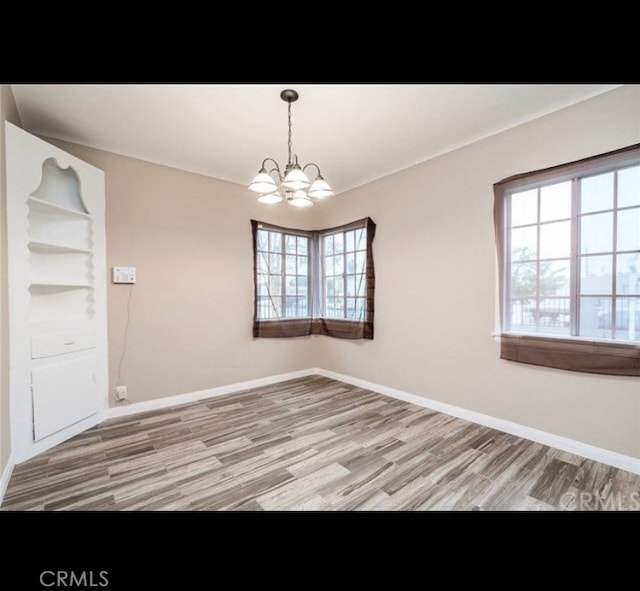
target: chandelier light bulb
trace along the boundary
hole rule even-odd
[[[256,175],[251,183],[248,188],[252,191],[260,194],[271,193],[277,190],[277,186],[272,177],[263,169]]]
[[[288,189],[295,191],[308,188],[310,184],[309,179],[299,166],[295,167],[295,165],[286,175],[283,182],[283,186]]]
[[[313,203],[304,190],[296,190],[292,195],[288,196],[288,203],[293,206],[301,208],[312,207]]]
[[[324,180],[322,176],[318,175],[318,176],[311,185],[308,191],[308,196],[319,199],[325,198],[333,195],[334,194],[331,188],[328,183]]]
[[[264,204],[276,204],[282,201],[283,199],[282,195],[277,191],[275,192],[258,196],[257,201]]]

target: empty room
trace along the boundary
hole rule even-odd
[[[0,391],[0,509],[7,512],[100,511],[640,511],[640,84],[292,84],[7,84],[0,86]]]

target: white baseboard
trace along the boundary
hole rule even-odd
[[[293,379],[310,376],[317,372],[314,368],[302,370],[266,377],[200,391],[180,394],[142,402],[134,403],[125,406],[111,407],[106,410],[106,418],[113,418],[161,409],[209,398],[217,397],[242,391],[266,386]]]
[[[15,465],[12,454],[8,459],[7,464],[2,472],[0,479],[0,506],[1,506]]]
[[[316,367],[313,372],[319,375],[334,379],[423,407],[456,417],[530,440],[640,475],[640,459],[629,456],[526,426],[459,407],[353,377]]]

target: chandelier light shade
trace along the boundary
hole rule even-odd
[[[296,154],[292,154],[292,137],[291,104],[299,99],[299,95],[295,90],[287,89],[281,92],[280,98],[288,104],[288,160],[283,173],[277,161],[272,158],[266,158],[257,174],[249,185],[249,190],[258,194],[257,201],[264,204],[276,204],[283,201],[283,192],[288,203],[295,207],[304,208],[314,206],[311,198],[320,199],[328,197],[334,194],[330,186],[321,175],[320,168],[314,162],[301,167]],[[312,183],[305,172],[308,167],[314,167],[317,173]],[[267,170],[267,163],[272,163],[274,167]]]

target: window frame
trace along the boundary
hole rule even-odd
[[[374,299],[375,277],[372,246],[376,225],[369,217],[340,226],[318,230],[304,230],[283,227],[251,219],[253,237],[254,281],[254,308],[253,331],[254,337],[294,337],[312,334],[323,334],[340,338],[355,339],[373,339]],[[308,272],[307,279],[308,299],[308,315],[304,317],[259,318],[258,275],[258,252],[258,233],[261,229],[282,234],[282,249],[281,256],[286,257],[286,235],[304,236],[308,238]],[[366,256],[363,276],[366,282],[364,291],[365,311],[363,318],[355,319],[339,317],[328,317],[325,312],[325,299],[324,286],[325,282],[323,242],[325,236],[364,228],[366,232],[366,243],[364,251]],[[283,258],[282,277],[286,278],[286,258]],[[286,297],[282,289],[283,310],[286,309]]]
[[[626,209],[617,207],[617,189],[615,185],[612,207],[604,211],[613,213],[613,250],[609,253],[612,258],[612,292],[610,296],[612,303],[612,321],[611,338],[603,339],[578,335],[579,298],[585,294],[578,293],[578,275],[583,254],[579,250],[579,228],[582,215],[595,215],[596,211],[583,214],[579,211],[579,192],[582,179],[635,166],[640,164],[640,143],[619,150],[558,166],[510,177],[494,184],[494,219],[498,260],[499,318],[500,326],[501,358],[509,360],[570,370],[613,375],[640,375],[640,344],[633,341],[613,339],[616,333],[615,299],[624,296],[616,293],[616,272],[615,261],[618,251],[615,230],[618,224],[617,213]],[[510,305],[511,233],[511,195],[532,189],[537,189],[538,209],[535,226],[537,234],[536,270],[540,263],[540,197],[542,187],[571,181],[570,253],[568,258],[570,270],[569,299],[570,320],[569,335],[557,335],[537,332],[511,331]],[[541,300],[540,290],[537,284],[536,303]]]

